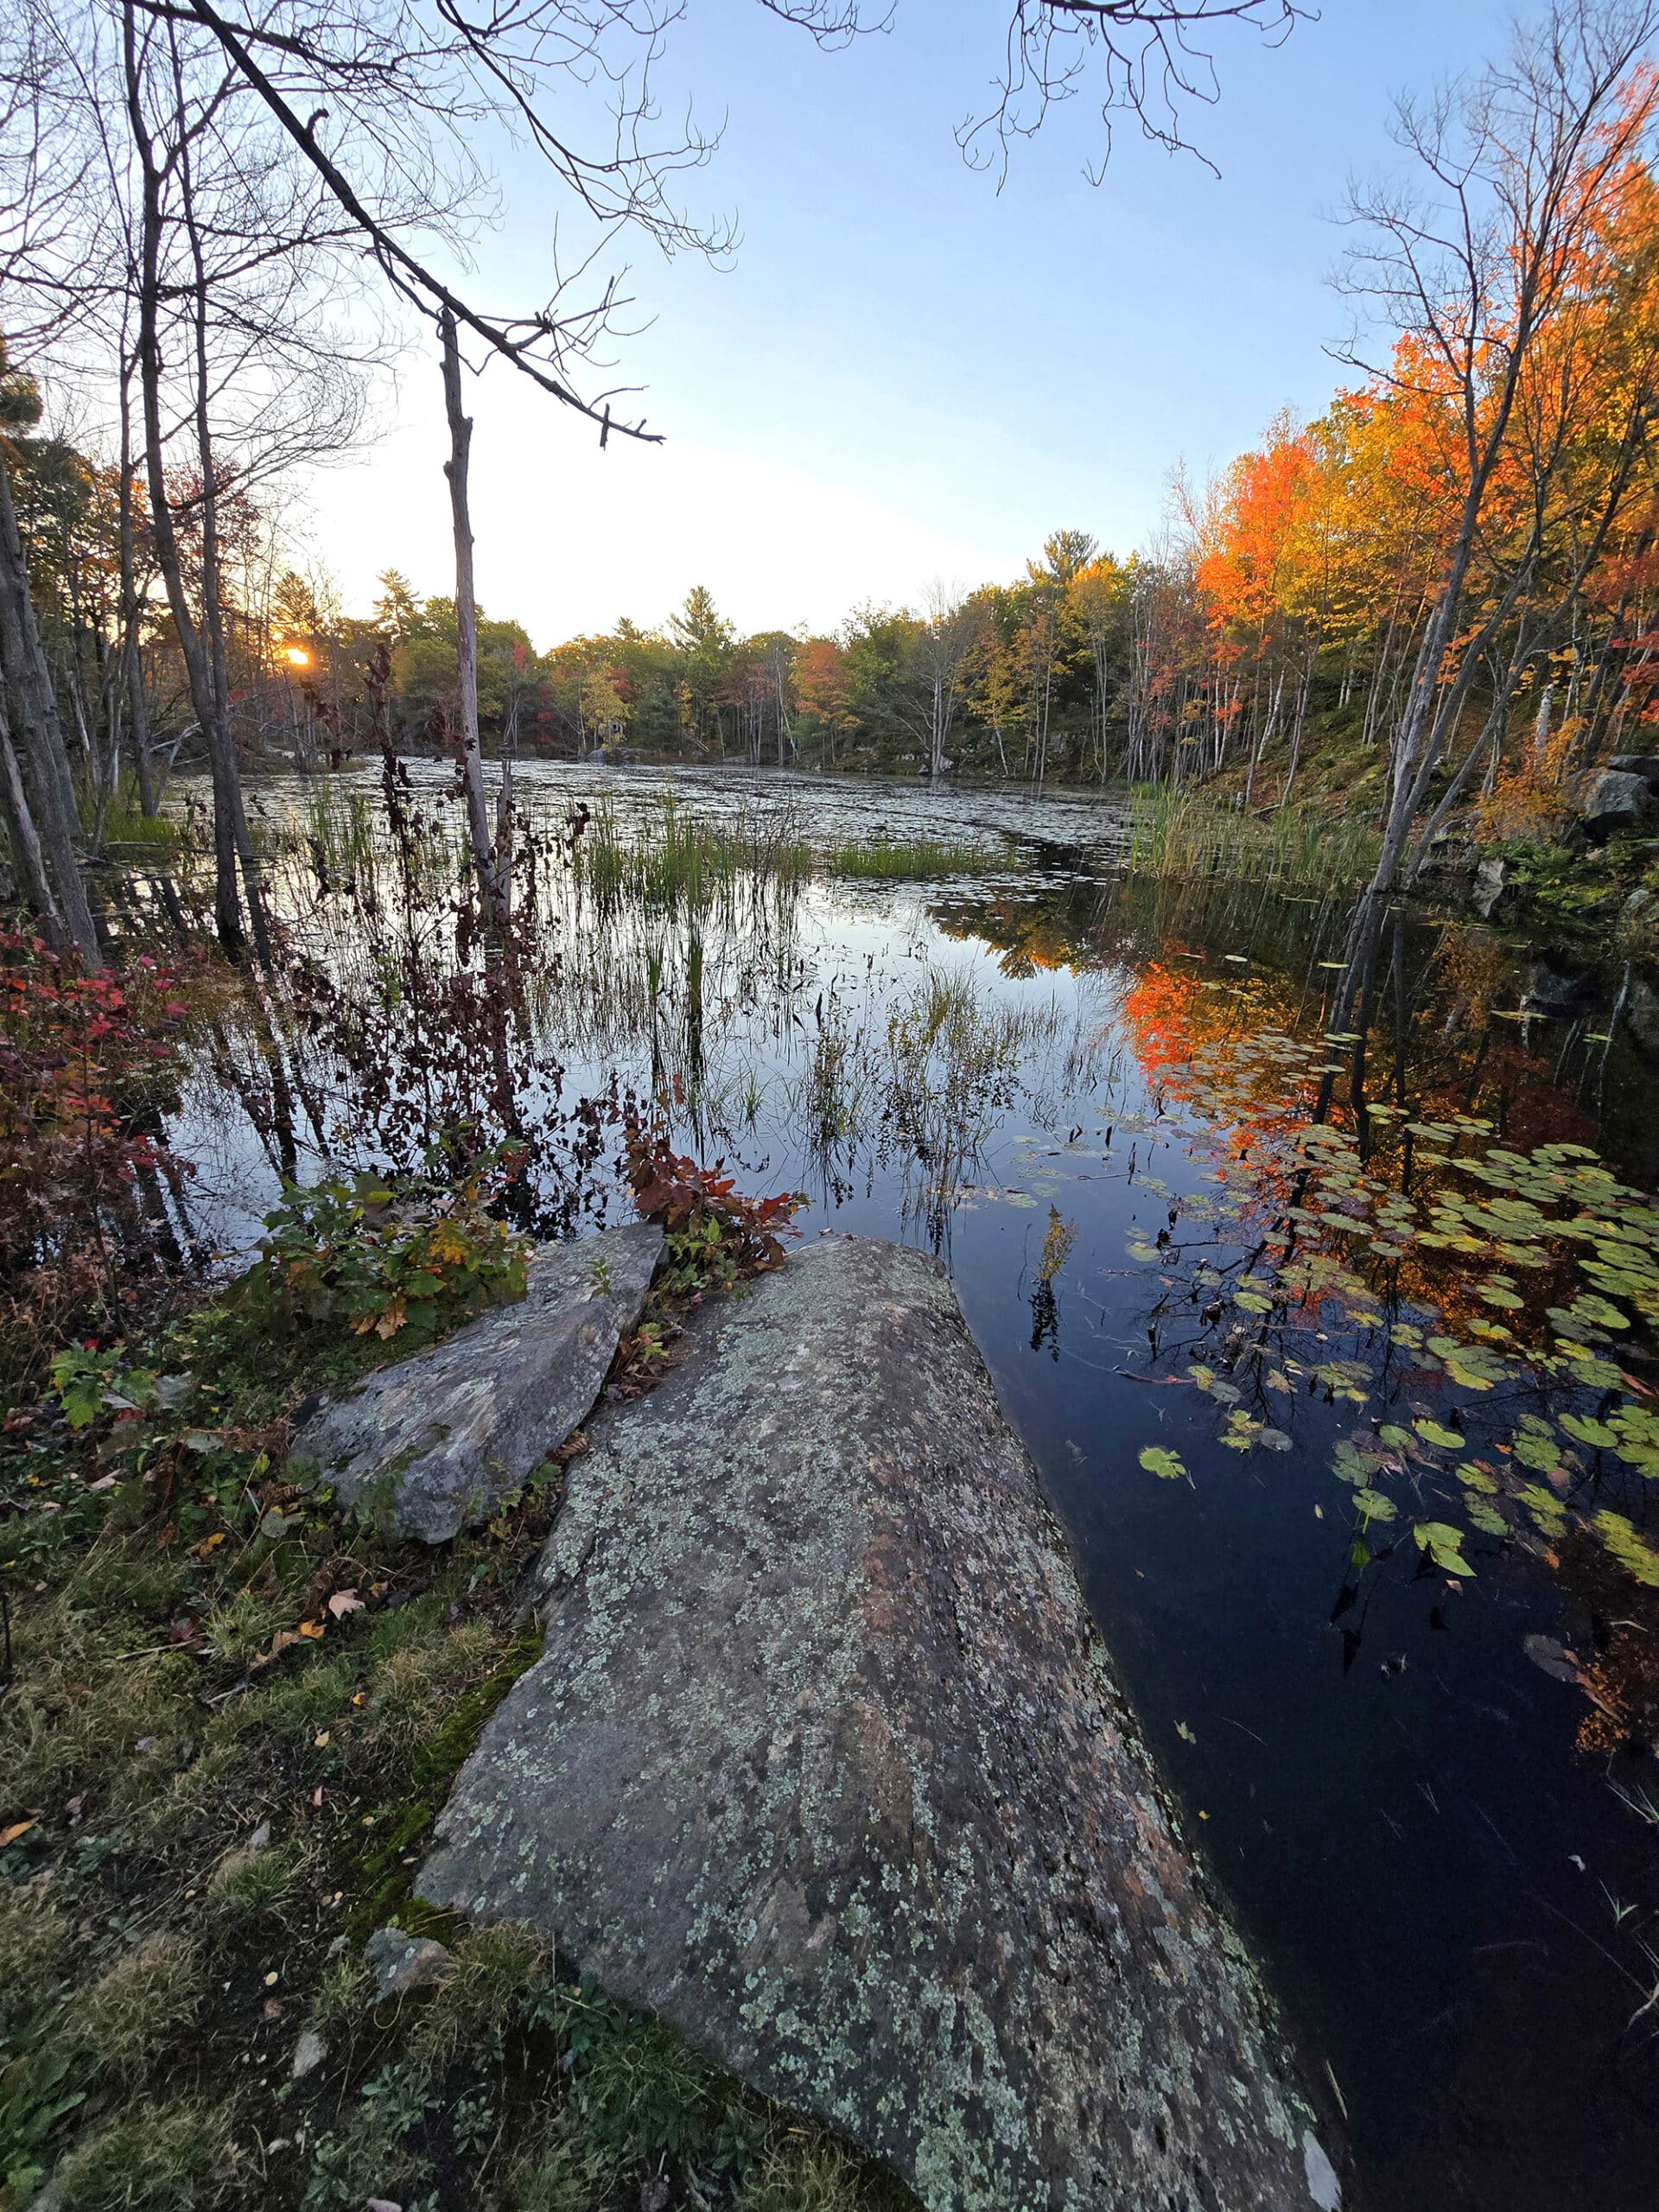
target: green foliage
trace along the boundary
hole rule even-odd
[[[330,1178],[310,1188],[287,1187],[281,1205],[267,1216],[258,1259],[225,1294],[220,1312],[245,1344],[290,1338],[297,1332],[397,1340],[400,1352],[414,1348],[489,1306],[524,1295],[526,1246],[486,1210],[499,1166],[493,1159],[478,1163],[457,1186],[359,1173],[351,1179]]]
[[[574,2092],[585,2136],[602,2154],[625,2163],[685,2149],[708,2134],[724,2083],[671,2029],[649,2017],[620,2009],[586,1986],[567,2008],[566,2040],[572,2056]]]

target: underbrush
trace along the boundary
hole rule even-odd
[[[0,1401],[38,1385],[51,1351],[69,1335],[125,1325],[154,1313],[170,1284],[190,1273],[169,1202],[188,1173],[162,1138],[163,1115],[175,1107],[194,1022],[224,991],[224,972],[214,961],[170,966],[139,957],[124,975],[85,973],[74,956],[56,954],[33,934],[0,931]]]
[[[1618,919],[1632,893],[1641,887],[1659,893],[1659,867],[1654,866],[1656,849],[1651,842],[1628,836],[1613,838],[1601,848],[1574,848],[1536,837],[1511,837],[1484,849],[1484,855],[1503,861],[1505,870],[1505,913],[1514,906],[1554,924],[1598,928]]]

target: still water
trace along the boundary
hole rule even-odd
[[[930,791],[791,777],[534,766],[519,771],[521,801],[544,840],[543,967],[521,1079],[546,1107],[620,1083],[666,1102],[683,1149],[724,1158],[746,1190],[806,1192],[799,1229],[896,1237],[938,1250],[1072,1542],[1090,1602],[1217,1872],[1263,1953],[1297,2032],[1346,2114],[1364,2207],[1622,2211],[1659,2201],[1659,1781],[1621,1714],[1535,1655],[1651,1648],[1655,1592],[1534,1546],[1485,1545],[1467,1576],[1434,1573],[1409,1541],[1353,1566],[1353,1517],[1329,1463],[1353,1409],[1300,1389],[1275,1414],[1287,1449],[1224,1449],[1216,1403],[1184,1379],[1186,1349],[1214,1340],[1154,1239],[1207,1178],[1205,1116],[1184,1077],[1194,1049],[1262,1029],[1319,1039],[1347,923],[1342,896],[1217,865],[1186,883],[1129,871],[1122,808],[1103,798]],[[1586,1143],[1644,1191],[1659,1171],[1658,1069],[1618,1017],[1625,972],[1580,948],[1536,946],[1425,902],[1389,939],[1387,1079],[1408,1110],[1483,1116],[1511,1143]],[[954,866],[932,881],[743,868],[690,896],[600,886],[558,843],[573,808],[587,807],[614,852],[659,840],[670,788],[677,824],[741,830],[752,851],[929,838],[951,847]],[[314,836],[318,804],[378,822],[373,772],[318,787],[268,784],[257,794],[289,926],[344,998],[378,987],[363,899],[368,863]],[[283,1160],[244,1116],[226,1065],[201,1069],[173,1134],[200,1166],[198,1207],[223,1249],[246,1244]],[[352,1073],[317,1031],[294,1045],[312,1116],[298,1167],[362,1145]],[[446,771],[415,765],[413,802],[442,819]],[[1178,1453],[1185,1478],[1156,1479],[1139,1457],[1150,1446]]]

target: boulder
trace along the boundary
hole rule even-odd
[[[1611,759],[1607,765],[1612,771],[1636,775],[1643,779],[1656,794],[1659,796],[1659,756],[1619,755]]]
[[[292,1440],[289,1459],[314,1462],[340,1499],[395,1535],[437,1543],[485,1519],[577,1427],[595,1402],[620,1339],[635,1325],[664,1244],[660,1228],[641,1223],[577,1242],[543,1246],[531,1257],[524,1299],[492,1310],[429,1349],[374,1372],[349,1392],[324,1402],[302,1422]]]
[[[528,1922],[615,1996],[661,2014],[726,2069],[781,2102],[821,2117],[898,2170],[931,2212],[1299,2212],[1338,2202],[1335,2174],[1261,1975],[1192,1845],[1088,1615],[1069,1554],[937,1262],[893,1244],[836,1237],[801,1251],[741,1300],[703,1307],[688,1332],[688,1355],[652,1394],[595,1418],[537,1573],[545,1650],[505,1698],[458,1780],[416,1893],[473,1917]]]
[[[1590,777],[1579,793],[1575,810],[1587,834],[1596,842],[1603,842],[1614,830],[1638,823],[1654,804],[1654,793],[1644,776],[1615,768],[1607,768]]]

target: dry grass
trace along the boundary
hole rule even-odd
[[[141,2080],[199,2013],[202,2000],[203,1963],[195,1944],[181,1932],[160,1931],[143,1937],[97,1979],[76,1990],[66,2006],[58,2031],[82,2053],[91,2068],[131,2083]]]

